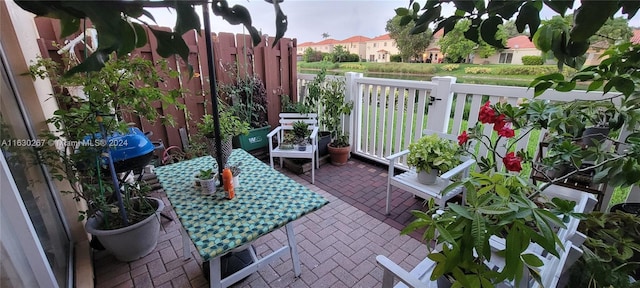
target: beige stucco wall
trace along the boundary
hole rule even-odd
[[[522,56],[540,56],[541,52],[535,48],[523,48],[519,49],[505,49],[496,53],[491,56],[486,58],[482,58],[475,53],[473,59],[473,64],[499,64],[500,54],[503,53],[513,53],[513,56],[511,64],[518,65],[522,65]]]
[[[36,131],[40,131],[48,128],[53,129],[46,124],[45,120],[51,117],[58,108],[56,102],[49,99],[53,92],[51,84],[48,80],[32,80],[30,76],[22,74],[28,71],[28,64],[40,54],[37,42],[38,34],[33,20],[34,16],[18,7],[12,0],[7,1],[0,1],[0,42],[9,59],[10,72],[15,80],[19,94],[22,100],[30,114],[31,121]],[[76,251],[76,268],[81,269],[76,271],[76,287],[93,287],[93,273],[89,253],[87,236],[81,223],[77,222],[77,215],[76,202],[68,195],[59,194],[62,202],[66,220],[70,228]],[[60,190],[70,190],[61,183],[56,183]]]
[[[393,39],[387,40],[374,40],[366,42],[366,58],[368,62],[389,62],[391,57],[389,56],[399,54],[399,51]],[[383,60],[382,55],[386,53],[377,52],[381,50],[389,51],[386,56]],[[374,57],[374,61],[371,60],[371,55],[375,56]]]

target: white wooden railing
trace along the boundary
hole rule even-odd
[[[528,99],[533,99],[533,89],[515,87],[456,83],[456,77],[433,77],[431,81],[417,81],[363,77],[362,73],[347,72],[344,77],[346,84],[346,98],[354,102],[354,109],[351,115],[343,121],[344,130],[349,132],[353,154],[382,163],[388,164],[384,157],[406,149],[410,143],[420,138],[424,129],[426,129],[458,135],[468,127],[473,127],[477,122],[480,108],[487,98],[491,103],[504,102],[514,105]],[[560,92],[549,90],[535,99],[556,101],[587,100],[594,100],[612,96],[615,94],[604,95],[600,92],[588,92],[582,91]],[[545,131],[538,133],[530,133],[524,137],[517,137],[525,131],[517,131],[515,139],[519,139],[515,144],[516,149],[524,149],[531,143],[540,143]],[[306,84],[316,75],[298,74],[298,89],[304,96]],[[480,145],[477,149],[479,155],[487,156],[487,147]],[[491,125],[485,125],[483,132],[490,137],[493,132]],[[399,167],[408,168],[406,164],[406,156],[399,160]],[[465,105],[469,107],[469,115],[464,115]],[[497,163],[500,167],[503,163]]]

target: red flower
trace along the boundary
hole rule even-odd
[[[505,119],[506,118],[505,115],[502,114],[497,116],[494,119],[494,125],[493,129],[496,131],[498,131],[502,129],[506,124],[507,123]]]
[[[521,163],[522,159],[514,154],[516,153],[514,152],[510,152],[503,157],[503,162],[505,166],[508,171],[520,172],[522,169]]]
[[[490,102],[488,101],[480,108],[478,120],[482,123],[494,123],[496,119],[495,111],[490,107]]]
[[[468,141],[469,137],[466,131],[464,131],[457,137],[459,145],[462,146]]]
[[[498,131],[497,130],[498,134],[499,135],[507,138],[511,138],[515,136],[515,134],[514,130],[509,127],[510,125],[509,126],[505,125],[503,128]]]

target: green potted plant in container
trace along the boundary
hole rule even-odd
[[[226,96],[227,102],[231,104],[230,108],[235,116],[245,122],[249,123],[250,128],[248,132],[233,137],[233,143],[234,147],[240,147],[247,151],[254,150],[260,148],[266,147],[268,143],[266,136],[271,129],[267,117],[267,92],[262,80],[256,74],[241,76],[237,71],[237,67],[230,65],[224,65],[226,71],[235,82],[231,83],[220,83],[219,90],[221,95]]]
[[[29,68],[32,77],[47,78],[60,87],[83,86],[85,97],[74,97],[67,95],[63,89],[57,89],[53,97],[59,108],[47,122],[56,127],[56,131],[42,132],[41,137],[51,144],[39,147],[37,157],[51,170],[51,176],[58,180],[69,182],[71,190],[61,192],[72,195],[79,203],[80,220],[87,220],[85,227],[108,251],[121,261],[131,261],[142,257],[155,248],[161,222],[156,215],[163,209],[164,205],[160,199],[148,197],[149,187],[141,183],[120,183],[115,174],[117,170],[135,169],[152,158],[154,146],[138,128],[130,127],[121,120],[124,114],[134,113],[143,119],[153,122],[160,117],[153,103],[160,101],[165,107],[169,103],[179,103],[175,100],[180,94],[179,90],[162,91],[163,77],[176,77],[175,71],[170,71],[164,61],[156,63],[140,58],[114,58],[105,62],[105,68],[88,76],[77,74],[64,77],[68,63],[59,64],[49,59],[40,59]],[[133,139],[146,154],[122,161],[115,159],[117,155],[133,147]],[[161,118],[165,124],[172,124],[171,114]],[[184,105],[175,104],[180,110]],[[104,158],[105,153],[112,156]]]
[[[331,163],[335,165],[343,165],[347,162],[350,151],[350,145],[348,135],[345,134],[342,127],[342,117],[350,115],[353,108],[353,102],[345,100],[345,85],[344,80],[336,79],[327,81],[320,102],[324,109],[320,116],[320,121],[322,125],[328,129],[331,133],[332,142],[328,144],[328,148],[331,159]]]
[[[218,106],[220,109],[219,115],[222,155],[222,163],[217,163],[223,167],[224,167],[233,149],[232,142],[232,138],[235,136],[248,133],[249,129],[249,124],[243,121],[232,113],[229,107],[220,100]],[[214,131],[214,117],[210,114],[205,114],[197,125],[198,133],[203,136],[207,144],[208,153],[214,157],[217,155],[216,142]]]
[[[326,69],[322,68],[321,70],[308,85],[308,95],[304,99],[302,106],[306,108],[306,112],[305,109],[299,109],[303,111],[295,111],[301,113],[313,112],[322,115],[326,111],[319,111],[319,104],[322,103],[322,99],[325,97],[325,93],[330,93],[329,87],[325,84],[326,74]],[[318,132],[318,148],[319,156],[322,157],[328,155],[328,145],[332,140],[332,131],[322,130]],[[298,109],[300,103],[296,103]],[[325,128],[330,130],[327,126]]]
[[[217,173],[211,168],[207,169],[200,170],[200,172],[195,176],[196,180],[196,185],[199,185],[202,190],[202,194],[207,195],[212,195],[216,192],[216,187]]]
[[[407,157],[407,164],[415,168],[417,173],[418,181],[423,184],[432,184],[436,182],[437,177],[441,171],[447,171],[456,166],[460,163],[458,154],[462,152],[457,145],[446,139],[441,138],[436,135],[429,135],[421,138],[416,142],[409,144],[409,153]]]
[[[305,151],[308,143],[308,138],[311,132],[308,127],[308,124],[302,121],[297,121],[292,123],[292,131],[295,138],[295,144],[298,145],[298,149],[301,151]]]

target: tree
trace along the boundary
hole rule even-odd
[[[516,25],[514,20],[509,20],[504,23],[501,27],[505,34],[507,39],[517,36],[521,35],[525,35],[529,36],[524,32],[526,31],[520,32],[519,32]]]
[[[349,57],[349,51],[348,51],[341,45],[337,45],[336,47],[335,45],[333,52],[331,53],[333,57],[333,61],[331,62],[345,62]]]
[[[323,57],[321,52],[320,51],[316,51],[309,47],[306,49],[305,50],[303,56],[303,60],[307,62],[316,62],[321,61]]]
[[[517,14],[515,22],[518,31],[523,33],[527,27],[530,32],[530,37],[537,47],[544,52],[552,51],[558,62],[559,68],[564,64],[574,67],[578,67],[582,65],[580,57],[586,52],[590,44],[590,38],[611,18],[619,11],[626,15],[627,19],[631,19],[640,9],[640,1],[618,0],[596,1],[580,1],[577,8],[574,5],[575,0],[557,1],[522,0],[513,1],[495,0],[480,0],[452,1],[457,10],[454,15],[446,17],[442,15],[442,1],[426,0],[422,8],[419,2],[413,2],[409,8],[396,8],[396,15],[401,17],[401,23],[406,24],[413,22],[411,33],[416,34],[425,33],[429,24],[436,24],[435,32],[444,29],[445,35],[453,29],[458,21],[465,18],[472,22],[471,29],[480,33],[465,33],[465,37],[470,40],[479,43],[480,38],[492,46],[498,48],[505,48],[496,36],[498,26]],[[541,23],[540,14],[543,4],[563,17],[568,9],[575,8],[574,26],[569,29],[556,29]]]
[[[486,58],[496,53],[497,49],[488,44],[480,38],[479,44],[465,38],[466,34],[474,31],[471,27],[472,23],[468,20],[461,20],[455,25],[453,30],[448,33],[440,39],[439,44],[443,53],[453,62],[459,62],[463,59],[466,59],[469,54],[473,53],[475,47],[475,50],[481,58]],[[499,31],[497,34],[503,45],[506,44],[506,35],[503,31]]]
[[[322,33],[321,36],[323,39],[329,38],[331,35],[325,32],[326,33]]]
[[[473,49],[477,44],[472,41],[465,38],[464,32],[467,31],[470,25],[470,21],[463,20],[459,22],[455,25],[454,29],[441,38],[438,43],[440,46],[441,50],[447,59],[452,62],[461,62],[462,59],[466,59],[473,51]]]
[[[601,41],[607,41],[610,45],[620,41],[626,41],[630,39],[633,35],[633,30],[628,24],[628,20],[622,17],[617,17],[619,18],[608,19],[605,23],[589,40],[593,43]]]
[[[395,40],[401,56],[405,62],[413,58],[421,58],[425,50],[428,46],[431,40],[431,33],[425,33],[414,35],[410,33],[411,27],[407,25],[400,25],[401,17],[396,16],[387,21],[385,29],[389,33],[391,38]]]

